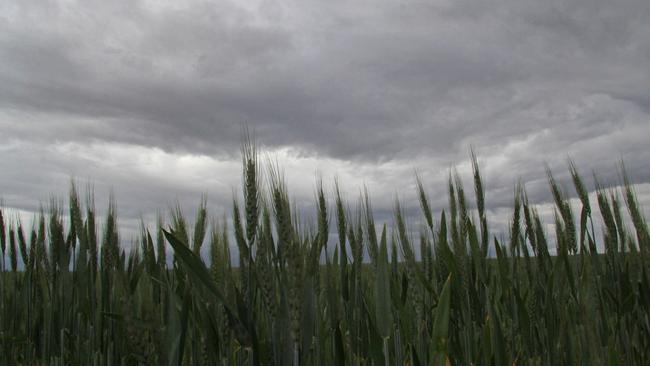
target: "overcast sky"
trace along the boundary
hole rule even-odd
[[[525,183],[532,200],[542,206],[550,201],[543,164],[547,162],[562,182],[567,175],[567,157],[573,158],[592,188],[592,169],[607,183],[617,183],[618,161],[624,160],[643,203],[650,207],[650,5],[647,0],[588,0],[554,1],[521,0],[281,1],[59,1],[1,0],[0,13],[0,193],[5,205],[28,216],[53,195],[65,197],[71,178],[94,184],[99,208],[105,206],[110,188],[115,192],[121,223],[127,231],[136,227],[139,216],[152,217],[156,210],[167,210],[177,198],[188,214],[194,211],[202,193],[207,193],[211,214],[222,216],[241,182],[239,154],[242,124],[255,131],[258,143],[284,167],[291,193],[300,204],[312,200],[317,175],[321,174],[330,193],[334,176],[339,176],[348,197],[355,200],[362,185],[367,185],[378,213],[387,219],[397,195],[415,210],[414,170],[422,176],[437,212],[446,204],[445,182],[450,166],[457,166],[461,174],[467,174],[470,145],[477,151],[487,187],[486,197],[493,226],[506,224],[516,181]]]

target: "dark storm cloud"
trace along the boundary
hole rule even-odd
[[[648,78],[631,78],[635,71],[641,71],[648,52],[644,38],[646,7],[630,1],[628,9],[604,3],[595,11],[589,6],[499,4],[493,8],[461,3],[449,5],[420,2],[397,4],[388,2],[371,10],[370,3],[353,7],[337,2],[322,8],[318,2],[296,8],[268,3],[251,12],[229,5],[200,3],[179,10],[129,3],[58,5],[44,10],[35,5],[8,13],[2,40],[2,102],[6,107],[105,118],[112,122],[87,132],[96,137],[123,141],[117,119],[152,127],[150,139],[135,142],[181,149],[176,139],[196,140],[204,152],[232,146],[240,129],[232,126],[244,122],[259,127],[260,138],[272,145],[299,144],[331,154],[369,156],[380,154],[411,154],[417,150],[440,152],[451,147],[448,142],[472,135],[485,123],[504,131],[498,124],[502,113],[520,112],[560,90],[579,88],[582,96],[609,87],[636,79],[636,87]],[[491,103],[476,116],[466,114],[467,104],[478,104]],[[514,111],[504,110],[515,92],[520,100]],[[256,24],[256,16],[266,20]]]
[[[132,155],[142,154],[178,163],[179,170],[191,157],[212,156],[217,160],[197,165],[196,169],[222,169],[224,162],[238,159],[241,123],[248,123],[261,143],[271,149],[290,148],[294,157],[330,159],[331,172],[360,173],[378,198],[378,211],[389,212],[396,191],[415,208],[414,194],[400,191],[413,188],[412,169],[418,169],[430,188],[437,209],[446,204],[444,190],[448,167],[459,163],[466,177],[468,151],[473,145],[483,166],[489,207],[494,210],[512,204],[512,188],[521,177],[535,203],[549,200],[543,163],[547,163],[563,184],[568,184],[567,157],[574,159],[587,178],[595,169],[607,184],[616,184],[618,162],[624,159],[635,183],[650,183],[650,155],[646,136],[650,136],[650,71],[650,7],[645,0],[601,1],[490,1],[310,1],[192,2],[120,1],[7,1],[0,5],[0,134],[4,142],[1,187],[4,200],[29,210],[35,207],[29,197],[62,188],[71,175],[92,178],[123,189],[127,215],[134,218],[139,204],[146,210],[172,191],[188,200],[204,189],[194,182],[160,181],[161,176],[178,172],[146,172],[149,162],[140,160],[125,168]],[[239,182],[237,176],[225,179],[215,196],[218,205],[227,205],[230,186]],[[314,180],[303,180],[297,184],[307,198]],[[101,154],[118,154],[116,166],[102,161]],[[202,173],[205,185],[215,183]],[[149,189],[133,189],[137,183]]]

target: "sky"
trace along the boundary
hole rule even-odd
[[[605,186],[619,183],[619,162],[624,161],[647,215],[650,197],[650,3],[646,0],[578,0],[566,1],[496,0],[218,1],[85,1],[0,0],[0,193],[4,207],[28,218],[53,196],[65,198],[72,178],[82,187],[93,186],[98,208],[106,207],[110,190],[115,194],[121,228],[128,233],[136,233],[140,216],[150,221],[157,211],[167,212],[176,201],[191,215],[205,192],[211,215],[229,214],[233,195],[240,191],[242,126],[248,126],[260,147],[263,162],[276,161],[283,167],[292,197],[310,216],[316,182],[321,176],[329,196],[336,176],[352,203],[366,185],[380,221],[389,221],[397,196],[410,213],[416,213],[415,171],[421,176],[437,213],[447,205],[446,180],[452,166],[468,179],[470,149],[474,148],[483,172],[491,226],[504,227],[508,223],[515,183],[522,181],[532,202],[552,213],[545,171],[546,163],[571,196],[575,194],[568,181],[567,159],[573,159],[592,190],[594,170]]]

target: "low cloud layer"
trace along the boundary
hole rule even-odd
[[[134,228],[140,215],[149,217],[178,200],[190,210],[206,191],[215,215],[228,210],[233,190],[240,184],[239,151],[242,124],[246,123],[266,150],[276,154],[299,201],[311,200],[317,173],[329,182],[337,174],[354,200],[363,184],[368,185],[378,211],[388,216],[397,194],[415,211],[414,170],[418,171],[427,184],[437,210],[446,205],[445,180],[451,165],[467,174],[470,146],[477,150],[485,178],[488,204],[498,222],[508,222],[503,209],[511,204],[513,187],[520,178],[535,203],[550,202],[544,172],[545,163],[566,183],[568,158],[573,158],[587,179],[594,169],[606,185],[618,182],[618,163],[623,159],[647,206],[644,184],[650,183],[650,91],[650,8],[644,0],[602,1],[539,1],[492,0],[483,2],[465,1],[249,1],[245,2],[171,1],[7,1],[0,4],[0,191],[6,206],[32,213],[53,194],[63,196],[72,177],[94,183],[99,196],[114,190],[125,225]]]

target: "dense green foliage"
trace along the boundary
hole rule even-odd
[[[53,200],[47,213],[41,213],[30,230],[0,214],[3,267],[0,279],[0,364],[51,365],[256,365],[260,364],[381,365],[591,365],[648,364],[650,351],[650,282],[648,278],[650,239],[648,228],[629,182],[625,181],[620,189],[597,188],[596,202],[590,202],[588,192],[572,163],[570,170],[580,203],[580,213],[575,217],[566,195],[549,172],[549,182],[556,206],[554,240],[545,230],[539,215],[520,186],[516,188],[508,243],[489,235],[481,176],[473,156],[476,210],[470,210],[460,178],[449,176],[449,209],[434,218],[423,183],[417,180],[422,213],[420,236],[415,241],[398,201],[390,228],[375,224],[369,196],[364,194],[356,210],[350,210],[336,187],[330,202],[320,182],[316,190],[316,218],[311,225],[297,214],[278,168],[270,168],[264,185],[254,145],[246,142],[243,149],[243,202],[233,201],[232,221],[209,221],[204,199],[191,226],[178,209],[172,210],[168,225],[161,216],[155,232],[143,225],[140,243],[127,254],[120,246],[114,203],[110,207],[99,231],[92,196],[82,203],[73,184],[66,221],[62,205]],[[238,267],[231,263],[229,240],[232,236],[237,247]],[[173,248],[172,267],[166,266],[165,246]],[[592,219],[602,222],[603,232],[596,235]],[[200,257],[203,243],[209,246],[209,260]],[[597,253],[596,237],[602,238],[602,253]],[[25,264],[24,271],[18,271],[18,256]],[[548,251],[557,242],[557,256]]]

